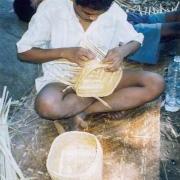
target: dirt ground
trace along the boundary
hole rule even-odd
[[[91,116],[86,119],[88,127],[85,131],[95,134],[98,138],[103,148],[104,160],[104,170],[103,172],[104,180],[118,180],[126,178],[125,180],[159,180],[160,140],[160,115],[159,100],[157,100],[144,106],[128,112],[126,116],[121,119],[114,120],[110,120],[108,116],[110,114],[104,114]],[[46,161],[49,150],[53,140],[58,136],[58,134],[53,122],[42,119],[36,114],[33,108],[34,99],[34,95],[33,93],[27,97],[24,102],[13,107],[10,116],[10,134],[12,142],[12,151],[14,156],[23,172],[26,177],[33,177],[36,179],[50,180],[50,178],[46,168]],[[61,123],[66,131],[72,130],[73,126],[70,120],[60,120]]]
[[[180,178],[180,112],[172,113],[167,113],[162,107],[161,114],[161,154],[160,175],[162,176],[160,176],[162,180],[179,180]]]
[[[29,94],[30,90],[28,90],[28,94],[18,102],[15,102],[11,109],[10,116],[10,132],[12,143],[12,148],[13,154],[23,171],[27,177],[37,177],[38,180],[49,180],[50,178],[47,172],[45,164],[47,155],[52,142],[58,134],[52,122],[39,118],[35,112],[34,113],[33,104],[34,92]],[[148,174],[149,174],[153,171],[155,176],[153,177],[143,178],[146,180],[152,180],[159,179],[158,168],[160,163],[160,179],[165,180],[179,180],[180,178],[180,112],[174,113],[167,113],[162,106],[161,110],[158,105],[157,111],[153,110],[155,119],[159,122],[159,114],[160,116],[160,126],[161,132],[157,130],[156,139],[160,134],[160,145],[153,149],[153,153],[156,160],[153,165],[149,166]],[[167,63],[161,63],[155,67],[153,66],[141,66],[141,68],[158,72],[163,74],[168,65],[168,61],[172,60],[170,55],[161,59]],[[177,0],[171,1],[160,0],[152,1],[144,0],[144,5],[156,7],[158,8],[161,2],[164,7],[169,8],[172,4],[173,6],[178,2]],[[130,158],[133,159],[133,156],[146,157],[150,156],[152,152],[147,150],[143,151],[132,150],[132,147],[125,146],[123,150],[130,154]],[[135,162],[137,163],[123,164],[124,172],[132,171],[132,175],[137,179],[140,180],[137,173],[139,168],[136,166],[141,164],[140,158]],[[102,145],[108,144],[106,151],[108,155],[109,149],[107,149],[113,145],[114,149],[118,148],[118,153],[122,152],[121,146],[122,144],[115,142],[111,139],[101,140]],[[10,21],[8,26],[3,26],[8,29],[2,32],[7,32],[1,37],[5,36],[14,40],[16,39],[17,28],[14,35],[9,30],[14,28],[10,26],[13,21]],[[0,1],[0,9],[3,2],[3,15],[7,14],[5,6],[7,5],[8,13],[11,13],[11,19],[15,16],[8,5],[13,3],[11,1]],[[143,117],[151,111],[151,108],[145,112],[140,108],[131,118],[137,119],[139,113]],[[15,54],[14,44],[11,43],[9,47],[9,52],[11,52],[11,47],[14,54]],[[69,130],[72,128],[65,123],[64,126],[65,130]],[[119,164],[115,163],[114,166],[114,170],[119,169]],[[110,160],[111,156],[106,156],[107,160]],[[120,179],[113,176],[112,180]],[[160,160],[157,162],[159,154],[160,152]],[[150,168],[154,166],[155,172],[154,170]],[[21,22],[18,26],[22,26]],[[154,125],[158,128],[158,124]],[[91,128],[91,132],[95,129]],[[146,155],[142,153],[146,151]],[[1,15],[1,20],[4,18]],[[160,100],[163,100],[163,95]],[[126,178],[122,180],[127,180],[127,176]],[[0,84],[4,86],[6,84]],[[4,60],[2,55],[2,60]],[[7,25],[8,21],[6,21]]]
[[[120,120],[111,121],[105,116],[108,115],[90,117],[87,119],[88,125],[88,129],[85,131],[96,134],[102,145],[104,152],[104,180],[121,180],[123,175],[126,178],[122,180],[157,180],[161,178],[163,180],[178,180],[180,177],[179,134],[179,124],[178,120],[180,113],[167,113],[162,106],[161,111],[160,110],[160,104],[163,100],[163,95],[161,98],[143,107],[138,108],[128,112],[126,117]],[[32,93],[13,106],[12,107],[10,115],[10,130],[12,142],[12,149],[14,156],[24,173],[28,177],[34,177],[37,179],[50,180],[50,178],[46,168],[46,159],[52,142],[58,134],[53,122],[39,118],[35,112],[33,106],[35,95],[33,91]],[[142,68],[144,69],[159,72],[163,74],[168,62],[163,62],[156,66],[141,66],[133,64],[129,65],[130,68]],[[150,136],[151,141],[141,148],[139,148],[138,143],[142,143],[143,139],[134,137],[140,134],[139,133],[145,137]],[[70,121],[65,120],[61,122],[66,131],[72,130],[73,127]],[[114,136],[116,132],[121,134]],[[137,144],[133,144],[136,140]]]

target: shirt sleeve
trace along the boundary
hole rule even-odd
[[[123,30],[121,31],[120,42],[124,42],[122,43],[126,44],[132,41],[136,41],[138,42],[142,45],[144,39],[144,35],[142,33],[138,33],[134,28],[133,25],[131,25],[127,20],[122,22],[121,23],[121,27]]]
[[[47,11],[45,11],[45,8],[41,7],[39,7],[37,11],[32,18],[29,24],[28,29],[23,35],[21,39],[17,42],[17,49],[18,53],[21,53],[29,50],[33,48],[34,47],[43,48],[47,46],[49,41],[50,41],[50,21],[48,17]]]
[[[144,35],[142,33],[138,33],[134,28],[132,24],[130,24],[127,20],[127,15],[123,9],[119,7],[117,8],[118,10],[118,14],[119,12],[118,19],[118,32],[119,42],[125,44],[132,41],[136,41],[140,43],[141,44],[142,44],[144,39]],[[117,18],[117,15],[116,16]]]

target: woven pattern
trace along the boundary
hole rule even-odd
[[[75,89],[78,96],[85,97],[102,97],[107,96],[113,93],[114,89],[116,88],[120,81],[122,76],[122,71],[121,67],[118,71],[114,72],[106,72],[104,69],[106,65],[100,62],[96,61],[91,61],[87,63],[86,64],[81,73],[75,85]]]
[[[84,39],[81,43],[81,47],[88,49],[96,55],[96,59],[95,60],[86,62],[86,63],[80,74],[76,80],[76,82],[74,86],[74,88],[78,96],[85,97],[95,97],[95,98],[107,96],[113,93],[113,92],[119,83],[121,79],[122,75],[122,68],[119,68],[119,70],[114,72],[109,72],[105,71],[105,67],[108,65],[101,62],[105,58],[106,54],[103,50],[95,46],[90,40],[86,39]]]
[[[75,131],[71,131],[62,134],[55,139],[52,144],[47,160],[47,167],[48,171],[52,178],[52,180],[61,180],[59,179],[66,180],[77,180],[75,179],[80,180],[80,179],[84,180],[102,180],[102,175],[103,155],[102,148],[98,140],[94,135],[84,132]]]

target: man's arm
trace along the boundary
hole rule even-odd
[[[64,48],[48,49],[32,48],[32,49],[18,54],[19,59],[21,59],[25,61],[36,63],[43,63],[63,58],[63,59],[67,59],[71,62],[76,63],[81,66],[82,66],[84,61],[93,59],[94,58],[94,54],[90,51],[86,49],[79,47],[73,47],[71,48]]]
[[[31,48],[33,49],[20,53],[18,53],[18,58],[24,61],[26,61],[34,63],[42,63],[52,61],[56,59],[63,58],[63,55],[64,49],[59,48],[55,49],[45,49],[35,48]]]
[[[141,46],[141,43],[140,43],[136,41],[132,41],[128,43],[119,47],[121,49],[121,53],[122,53],[124,58],[125,58],[130,55],[137,51]]]
[[[139,42],[135,41],[132,41],[124,45],[114,48],[108,52],[108,53],[103,61],[103,62],[108,64],[107,68],[105,69],[108,71],[114,71],[118,70],[121,65],[123,61],[128,55],[132,54],[136,51],[138,50],[141,45]]]

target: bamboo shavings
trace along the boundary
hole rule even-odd
[[[7,123],[8,115],[11,103],[11,98],[8,98],[8,94],[7,87],[5,87],[3,91],[2,98],[0,98],[0,179],[3,180],[25,180],[25,179],[22,172],[14,159],[11,152],[10,141],[10,139],[8,129],[8,121]]]

